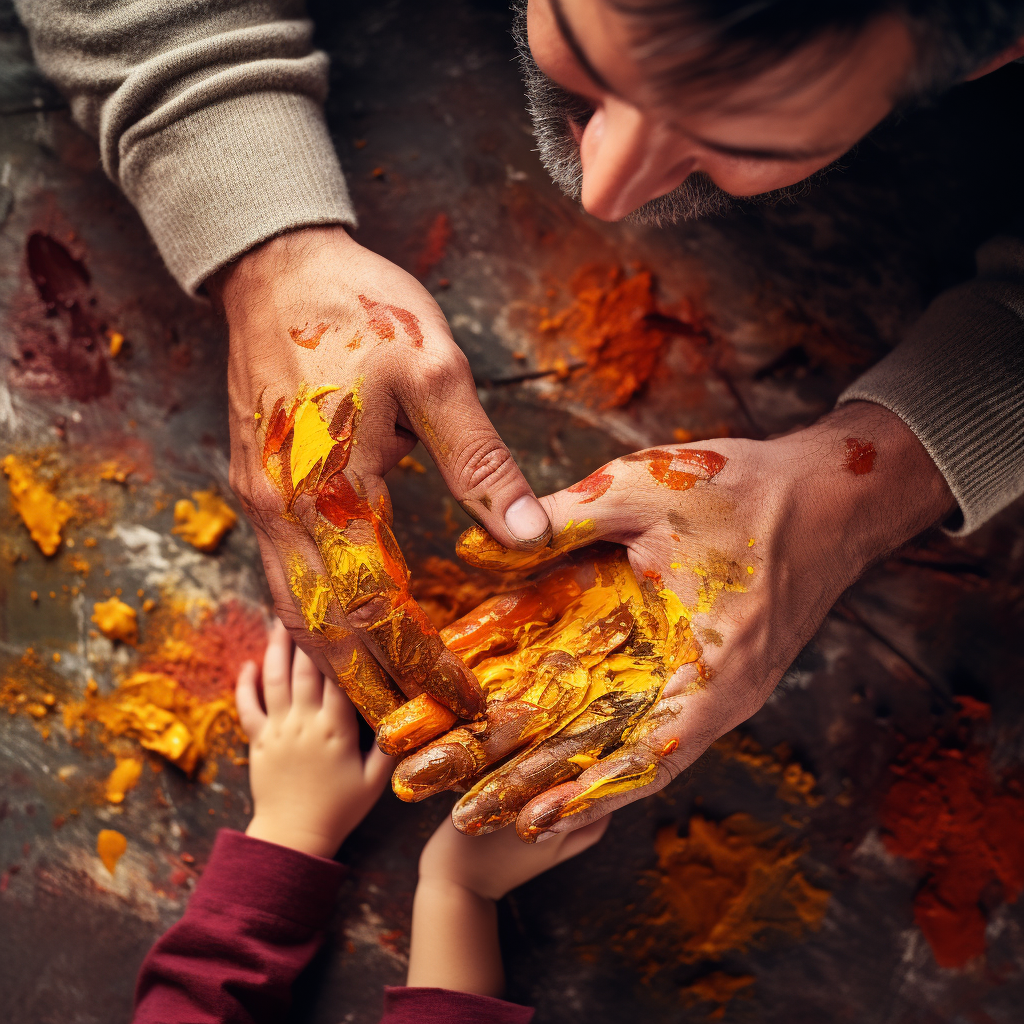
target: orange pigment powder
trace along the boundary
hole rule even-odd
[[[749,997],[749,990],[756,980],[752,975],[733,976],[720,971],[715,971],[682,988],[680,994],[685,1005],[692,1006],[702,1003],[710,1003],[717,1004],[715,1009],[707,1015],[709,1020],[723,1020],[727,1004],[737,995]]]
[[[736,814],[717,824],[696,815],[690,819],[688,835],[679,836],[674,825],[659,830],[654,844],[658,862],[653,899],[659,910],[648,923],[652,936],[669,935],[676,959],[690,963],[761,945],[773,932],[797,939],[820,927],[829,901],[829,893],[810,884],[798,866],[800,852],[779,836],[777,829],[743,814]]]
[[[658,312],[653,275],[645,269],[627,278],[621,268],[588,264],[573,275],[568,286],[573,298],[566,308],[552,316],[544,310],[537,329],[552,351],[540,365],[555,372],[571,396],[600,408],[625,406],[655,373],[670,337],[682,333],[704,338],[704,332],[694,324],[669,318]]]
[[[996,903],[1013,903],[1024,889],[1024,786],[1016,779],[999,780],[990,768],[990,749],[976,737],[990,719],[990,707],[970,698],[960,697],[955,720],[944,734],[907,746],[891,769],[893,781],[881,809],[884,842],[888,850],[913,862],[923,877],[914,901],[914,917],[931,946],[937,965],[948,968],[959,968],[985,953],[986,909]]]

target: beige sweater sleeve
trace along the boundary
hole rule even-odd
[[[933,302],[902,343],[840,395],[839,404],[859,399],[878,403],[898,415],[914,431],[946,479],[959,505],[959,515],[946,526],[952,533],[968,534],[1024,493],[1024,239],[1000,236],[978,250],[978,275],[971,281],[941,295]]]
[[[17,11],[28,31],[37,64],[69,99],[74,119],[98,140],[104,170],[137,208],[173,276],[193,294],[213,272],[265,239],[295,227],[331,223],[355,223],[355,216],[321,109],[327,89],[327,57],[311,47],[312,28],[300,0],[16,0]]]

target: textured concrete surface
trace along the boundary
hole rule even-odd
[[[424,274],[472,363],[485,407],[540,493],[566,486],[620,453],[688,434],[765,436],[814,419],[859,371],[883,354],[936,292],[971,273],[971,252],[1009,214],[1024,171],[1020,134],[1023,67],[1011,68],[875,132],[827,181],[796,202],[660,232],[597,224],[556,193],[535,158],[501,3],[396,0],[375,5],[313,5],[321,43],[333,57],[329,119],[362,220],[358,240],[413,270],[439,213],[452,227],[444,258]],[[906,738],[928,736],[961,693],[992,703],[993,761],[1002,770],[1024,764],[1021,626],[1024,616],[1024,510],[1018,505],[965,541],[930,533],[869,572],[842,600],[768,705],[740,731],[769,751],[784,743],[791,759],[818,778],[814,807],[780,800],[774,780],[712,752],[687,781],[617,814],[605,841],[593,853],[526,886],[502,905],[510,997],[539,1006],[541,1021],[705,1020],[713,1004],[684,1005],[679,989],[715,969],[757,980],[726,1008],[724,1020],[797,1024],[842,1020],[922,1024],[1016,1021],[1024,998],[1024,908],[1004,905],[990,913],[987,961],[959,972],[939,969],[911,916],[916,873],[884,851],[876,818],[889,764]],[[56,673],[71,694],[92,674],[109,687],[120,663],[88,636],[87,609],[105,587],[134,591],[163,580],[188,593],[259,603],[266,595],[253,535],[241,525],[216,556],[200,555],[170,535],[172,501],[201,486],[228,490],[223,331],[213,314],[178,293],[129,205],[103,176],[93,147],[32,67],[20,28],[6,4],[0,14],[0,334],[5,366],[0,388],[2,450],[52,450],[65,467],[106,446],[147,452],[152,474],[126,489],[110,485],[108,525],[99,535],[95,570],[73,596],[66,562],[42,558],[0,497],[0,658],[13,662],[29,647],[63,655]],[[56,773],[72,766],[80,778],[101,779],[113,763],[103,753],[71,745],[57,727],[46,741],[22,715],[0,720],[0,1000],[10,1020],[83,1024],[127,1018],[137,967],[152,940],[180,914],[219,825],[243,826],[249,806],[244,768],[224,764],[214,785],[191,782],[173,769],[146,776],[121,809],[83,800]],[[689,965],[637,951],[649,922],[653,838],[659,826],[685,822],[695,808],[713,820],[741,810],[772,823],[802,849],[805,876],[832,894],[822,928],[799,941],[778,937],[749,952]],[[449,806],[442,796],[412,808],[387,795],[340,853],[350,868],[328,944],[300,985],[295,1020],[371,1022],[379,1012],[381,985],[402,982],[417,850]],[[675,338],[646,390],[626,407],[609,410],[570,400],[542,358],[531,323],[578,266],[592,262],[653,270],[663,310],[696,302],[710,326],[699,353],[686,337]],[[93,308],[130,340],[126,354],[110,365],[110,392],[88,401],[49,397],[27,386],[21,357],[33,301],[24,252],[33,230],[56,236],[88,267]],[[414,565],[433,554],[452,558],[453,524],[465,522],[430,466],[425,474],[391,474],[398,536]],[[129,835],[130,849],[113,881],[94,857],[96,831],[110,824]],[[55,828],[73,802],[81,813]]]

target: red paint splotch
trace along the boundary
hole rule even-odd
[[[436,215],[427,232],[425,243],[417,258],[415,266],[415,275],[422,280],[447,256],[447,246],[452,234],[452,229],[449,217],[443,212]]]
[[[856,475],[868,474],[873,468],[876,455],[876,451],[871,441],[865,441],[852,437],[846,437],[844,441],[845,449],[843,457],[843,467]]]
[[[301,328],[289,328],[289,334],[293,342],[301,347],[312,350],[317,348],[323,336],[331,325],[326,322],[321,322],[310,328],[308,324]]]
[[[37,231],[30,234],[26,243],[26,260],[28,272],[36,298],[15,316],[15,326],[19,352],[12,361],[10,380],[15,387],[86,401],[107,395],[111,389],[111,379],[105,351],[107,344],[104,324],[98,315],[89,273],[84,263],[73,256],[62,243],[48,234]]]
[[[689,449],[670,450],[666,449],[650,449],[624,456],[622,460],[628,462],[639,461],[647,463],[649,471],[657,482],[678,491],[689,489],[699,481],[708,481],[718,474],[728,461],[726,457],[712,451]],[[675,469],[675,465],[685,466],[687,469]]]
[[[396,337],[396,323],[404,328],[409,339],[415,348],[421,348],[423,343],[423,335],[418,318],[413,314],[404,308],[370,299],[364,295],[358,295],[359,301],[368,315],[369,326],[379,339],[387,342],[394,341]]]
[[[613,481],[613,475],[603,472],[603,467],[567,489],[568,493],[583,494],[588,496],[580,500],[580,504],[586,504],[601,498],[609,489]]]
[[[929,942],[938,966],[957,969],[985,953],[986,914],[1000,903],[1013,903],[1024,889],[1024,788],[1017,779],[998,779],[990,764],[990,748],[977,737],[989,720],[990,707],[970,698],[960,697],[955,718],[945,733],[907,746],[891,769],[893,781],[881,809],[884,842],[889,851],[913,862],[921,874],[921,884],[914,900],[914,918]]]

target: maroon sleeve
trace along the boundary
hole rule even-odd
[[[382,1024],[475,1024],[529,1024],[534,1015],[534,1009],[491,997],[437,988],[415,987],[389,987],[385,988]]]
[[[289,1007],[292,983],[316,952],[334,909],[335,896],[344,871],[340,864],[224,829],[219,832],[210,858],[182,919],[157,941],[142,965],[136,989],[133,1024],[249,1024],[283,1020]]]

